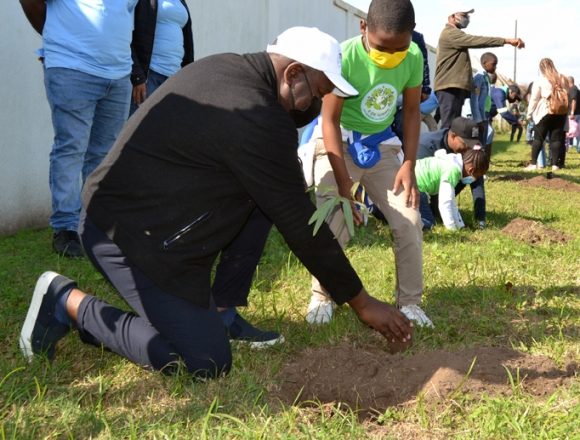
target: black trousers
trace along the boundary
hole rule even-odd
[[[536,165],[539,152],[546,137],[549,132],[549,141],[551,157],[551,166],[563,167],[565,158],[565,137],[564,128],[566,121],[567,115],[559,115],[547,114],[534,126],[534,138],[532,143],[531,164]]]
[[[221,253],[212,288],[213,297],[217,307],[231,307],[247,305],[247,300],[254,274],[272,226],[272,223],[257,207],[252,213],[243,228],[231,243]]]
[[[510,142],[513,142],[515,136],[517,142],[520,142],[523,131],[523,127],[521,125],[517,124],[513,124],[512,123],[511,128]],[[517,131],[517,135],[516,137],[516,133]]]
[[[452,121],[457,117],[461,116],[462,108],[465,100],[469,93],[467,90],[456,88],[445,89],[436,91],[436,95],[439,102],[440,125],[440,129],[450,128]]]
[[[202,308],[159,288],[150,281],[147,276],[129,262],[121,250],[83,214],[79,231],[85,251],[93,264],[113,286],[134,311],[128,312],[118,309],[89,294],[81,303],[78,315],[78,329],[82,341],[95,345],[101,345],[142,366],[170,373],[175,371],[178,361],[182,361],[190,373],[203,378],[214,377],[228,372],[231,367],[231,352],[229,342],[221,319],[215,307],[246,305],[252,279],[272,225],[260,210],[256,209],[233,241],[222,251],[212,288],[213,298],[209,309]]]

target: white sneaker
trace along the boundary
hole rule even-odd
[[[400,311],[410,320],[414,321],[418,325],[422,327],[424,326],[433,328],[434,326],[431,320],[427,316],[420,306],[416,305],[407,305],[400,308]]]
[[[308,323],[313,324],[325,324],[329,322],[332,318],[334,306],[333,302],[329,299],[323,300],[313,296],[308,307],[307,313],[305,318]]]
[[[533,171],[537,170],[537,166],[532,164],[530,164],[522,169],[525,171]]]

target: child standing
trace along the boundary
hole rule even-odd
[[[443,149],[438,150],[433,157],[428,157],[417,160],[415,172],[419,189],[421,193],[420,211],[424,229],[431,229],[435,224],[434,216],[429,203],[429,196],[438,195],[438,206],[440,215],[444,225],[448,229],[453,230],[462,229],[465,225],[455,202],[455,188],[460,181],[466,185],[471,183],[484,175],[489,167],[489,159],[485,151],[479,144],[461,154],[448,153]]]
[[[490,52],[486,52],[481,56],[480,60],[483,72],[477,73],[473,79],[473,86],[470,98],[471,111],[473,120],[479,125],[480,141],[483,145],[487,145],[488,141],[488,131],[490,115],[490,111],[492,107],[490,75],[495,74],[498,62],[497,56]]]
[[[397,304],[406,316],[421,325],[433,325],[420,306],[423,288],[422,275],[422,227],[418,210],[419,198],[414,173],[420,124],[419,107],[423,77],[423,57],[417,45],[411,41],[415,22],[414,10],[410,0],[372,0],[366,21],[361,19],[360,35],[342,43],[342,75],[360,92],[357,97],[347,99],[332,93],[324,98],[322,112],[322,139],[317,140],[314,177],[317,188],[316,197],[319,206],[329,197],[328,188],[351,200],[351,189],[356,181],[364,185],[369,196],[385,216],[393,232],[396,270],[396,290]],[[306,318],[309,323],[326,323],[332,318],[333,306],[326,289],[313,277],[311,300]],[[351,239],[341,209],[337,207],[326,221],[343,247]],[[403,146],[391,128],[396,110],[397,98],[402,93],[404,100],[403,113],[404,161],[397,158]],[[359,225],[362,219],[359,212],[353,209],[355,221]]]

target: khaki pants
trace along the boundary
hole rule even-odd
[[[393,234],[396,271],[396,288],[397,306],[420,304],[423,289],[422,272],[422,225],[418,209],[408,208],[402,199],[402,189],[396,194],[392,192],[396,175],[400,168],[400,161],[397,156],[401,146],[380,144],[381,159],[374,167],[367,169],[357,167],[348,153],[344,143],[344,156],[347,169],[353,182],[362,182],[368,195],[386,217]],[[316,202],[318,206],[337,193],[337,187],[333,172],[324,147],[323,140],[319,139],[316,146],[314,170],[314,176],[316,188]],[[338,205],[326,221],[343,249],[351,238],[345,223],[342,209]],[[329,294],[320,284],[317,279],[312,277],[312,295],[321,299],[329,299]]]

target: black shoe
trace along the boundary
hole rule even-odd
[[[226,327],[226,331],[230,340],[238,341],[248,343],[251,348],[262,348],[284,342],[284,337],[278,333],[273,331],[263,331],[253,326],[238,314],[236,314],[233,323],[228,327]]]
[[[63,256],[71,258],[78,258],[84,256],[84,251],[81,245],[77,231],[61,230],[54,233],[52,245],[55,252]]]
[[[38,279],[20,336],[20,347],[25,357],[30,361],[36,355],[45,355],[49,360],[53,359],[57,342],[70,331],[70,326],[63,324],[56,319],[55,312],[60,295],[66,290],[77,286],[73,281],[54,272],[45,272]]]

